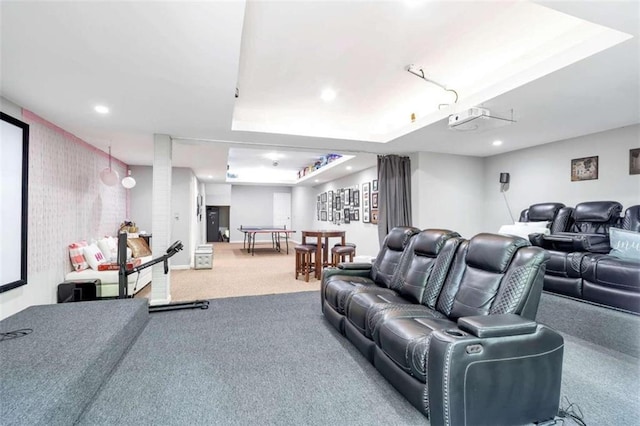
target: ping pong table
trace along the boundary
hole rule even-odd
[[[280,253],[281,250],[281,240],[283,236],[286,248],[286,252],[288,255],[288,240],[291,234],[297,232],[292,230],[286,229],[286,226],[281,227],[269,226],[240,226],[239,231],[243,232],[244,236],[243,243],[243,249],[247,249],[248,253],[255,254],[255,250],[256,236],[259,234],[271,234],[272,248]]]

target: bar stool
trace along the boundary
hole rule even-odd
[[[332,263],[331,261],[332,266],[337,266],[338,263],[346,261],[346,256],[349,256],[349,261],[353,263],[353,258],[355,254],[356,249],[355,244],[349,243],[344,244],[346,245],[337,245],[333,247],[331,251],[332,255]]]
[[[295,245],[295,278],[297,281],[299,273],[305,275],[305,281],[309,283],[309,275],[311,271],[314,271],[314,266],[313,257],[317,247],[316,245]]]

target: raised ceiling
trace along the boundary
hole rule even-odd
[[[281,2],[251,2],[246,6],[238,84],[240,93],[234,108],[233,129],[263,132],[386,142],[430,124],[450,114],[489,100],[505,92],[628,39],[632,36],[529,2],[426,2],[289,2],[284,8]],[[406,72],[405,67],[410,64],[423,69],[424,76],[438,83],[429,83]],[[322,99],[324,91],[333,91],[332,100]]]
[[[353,155],[426,151],[485,156],[631,124],[640,121],[639,53],[639,2],[346,2],[52,2],[1,2],[0,94],[105,151],[110,144],[116,157],[131,165],[150,165],[153,161],[153,134],[169,134],[175,138],[174,165],[192,168],[202,180],[224,181],[231,149],[302,151],[302,155],[335,152]],[[517,124],[481,133],[456,133],[446,129],[447,110],[421,113],[419,108],[452,101],[447,93],[402,70],[409,62],[424,67],[427,76],[460,91],[459,109],[479,103],[494,111],[514,111]],[[553,59],[555,69],[534,67],[523,74],[523,51],[517,61],[504,56],[518,49],[522,35]],[[378,143],[390,134],[380,105],[398,106],[399,121],[415,110],[417,120],[393,131],[388,143]],[[336,98],[332,103],[319,102],[319,90],[335,84]],[[498,65],[501,72],[511,69],[519,79],[490,79]],[[100,102],[110,107],[110,114],[99,117],[92,108]],[[555,46],[556,41],[576,36],[575,46]],[[546,23],[537,26],[531,9],[542,13]],[[561,30],[546,28],[551,21],[561,23]],[[504,39],[494,29],[505,28],[510,36]],[[475,62],[471,69],[460,62],[471,57]],[[496,148],[490,143],[499,137],[505,144]],[[499,59],[483,59],[487,49]],[[365,137],[363,133],[387,135],[379,138]]]

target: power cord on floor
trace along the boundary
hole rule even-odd
[[[8,332],[1,332],[0,335],[0,341],[8,340],[26,336],[27,335],[33,332],[33,330],[29,328],[24,328],[26,329],[20,329]]]
[[[569,400],[565,395],[563,398],[563,403],[560,408],[558,414],[559,420],[564,424],[564,419],[570,420],[574,423],[580,426],[586,426],[586,422],[584,420],[584,415],[578,405],[569,401]]]

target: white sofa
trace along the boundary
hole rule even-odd
[[[98,271],[90,268],[80,271],[74,271],[69,273],[65,276],[65,280],[72,281],[90,279],[101,279],[101,284],[97,290],[97,297],[116,297],[119,295],[118,274],[118,270]],[[152,268],[150,267],[136,273],[132,274],[128,276],[128,295],[131,296],[135,294],[151,282],[152,272]],[[151,256],[141,257],[141,265],[147,262],[154,258]]]

